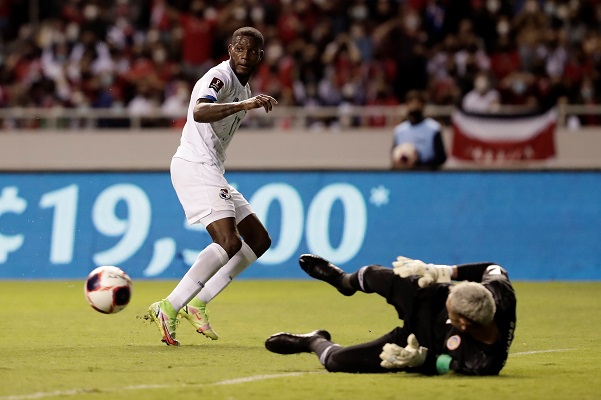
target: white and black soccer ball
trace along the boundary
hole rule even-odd
[[[393,148],[392,155],[393,160],[395,168],[405,169],[414,167],[416,164],[418,159],[418,155],[416,147],[411,143],[401,143]]]
[[[131,298],[132,292],[132,283],[129,275],[119,268],[114,266],[100,266],[93,270],[88,276],[86,280],[84,290],[86,298],[90,305],[97,311],[106,314],[113,314],[122,311],[128,304]]]

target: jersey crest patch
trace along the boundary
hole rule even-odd
[[[221,190],[220,188],[219,197],[222,198],[224,200],[230,200],[231,198],[231,194],[230,194],[228,189],[226,188],[222,188]]]
[[[458,335],[454,335],[450,337],[449,337],[446,343],[448,349],[451,350],[455,350],[460,346],[461,342],[461,337]]]
[[[224,86],[224,82],[221,80],[215,77],[214,77],[209,85],[209,87],[217,92],[219,92],[222,88]]]

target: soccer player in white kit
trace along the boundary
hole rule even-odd
[[[162,335],[162,341],[169,345],[180,345],[176,338],[176,326],[178,314],[189,321],[200,333],[214,340],[219,337],[209,324],[206,312],[206,304],[225,288],[231,281],[270,247],[271,240],[266,229],[254,213],[248,202],[236,189],[229,185],[224,176],[225,152],[234,134],[248,110],[263,107],[268,113],[277,102],[272,96],[260,94],[252,98],[248,80],[263,57],[264,37],[259,31],[251,27],[243,27],[234,32],[228,48],[229,58],[211,69],[197,81],[193,89],[180,145],[172,159],[170,170],[172,182],[189,224],[201,223],[205,226],[213,241],[198,256],[196,260],[172,292],[164,300],[151,304],[147,316],[154,321]]]

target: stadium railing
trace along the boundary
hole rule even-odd
[[[38,129],[70,129],[74,130],[124,128],[135,130],[146,128],[180,128],[187,109],[183,108],[181,114],[167,113],[158,108],[147,113],[133,113],[125,108],[0,108],[0,123],[3,130]],[[345,128],[364,128],[372,126],[393,126],[401,120],[404,114],[404,106],[362,106],[343,105],[335,107],[321,107],[313,106],[301,107],[277,106],[269,113],[265,113],[260,109],[251,111],[243,126],[254,128],[271,128],[280,130],[288,128],[312,128],[324,126],[333,126]],[[599,118],[597,124],[601,125],[601,105],[585,105],[561,104],[557,106],[559,118],[559,126],[566,126],[572,116]],[[429,105],[426,109],[426,115],[439,119],[443,122],[448,121],[454,107]],[[519,108],[504,107],[499,111],[508,112],[519,110]]]

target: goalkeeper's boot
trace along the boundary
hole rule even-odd
[[[311,345],[315,340],[320,339],[331,340],[331,336],[330,333],[324,330],[316,330],[306,334],[295,334],[282,332],[272,335],[266,340],[265,345],[266,349],[272,352],[280,354],[293,354],[305,352],[310,353],[312,352]]]
[[[218,339],[218,335],[212,328],[209,322],[205,303],[195,298],[191,302],[186,305],[179,311],[179,315],[183,318],[187,319],[194,327],[198,333],[202,334],[211,339],[216,340]]]
[[[349,287],[343,286],[342,281],[346,273],[341,269],[327,260],[316,255],[308,254],[304,254],[300,256],[299,261],[300,267],[310,276],[316,279],[324,281],[335,287],[340,293],[346,296],[351,296],[357,291]]]
[[[179,346],[180,344],[176,339],[176,326],[178,322],[177,317],[178,313],[167,299],[151,304],[145,318],[149,318],[152,319],[158,328],[162,336],[162,342],[166,343],[169,346]]]

